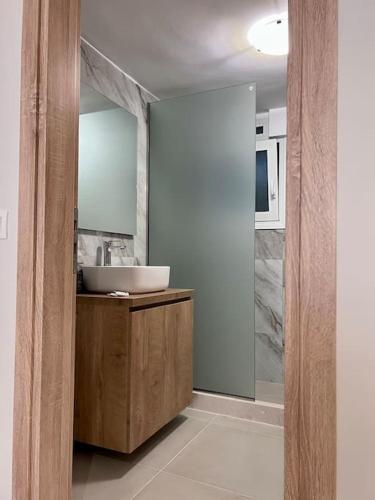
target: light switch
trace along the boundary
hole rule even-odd
[[[8,235],[8,210],[4,209],[0,209],[0,239],[7,239]]]

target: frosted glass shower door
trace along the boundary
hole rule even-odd
[[[247,84],[151,103],[150,113],[149,265],[171,265],[171,287],[195,289],[194,380],[195,389],[254,398],[254,248],[255,204],[255,86]]]

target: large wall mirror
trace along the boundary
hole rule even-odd
[[[80,115],[79,124],[79,190],[78,197],[79,219],[79,228],[89,230],[131,235],[136,235],[137,197],[137,117],[115,103],[86,84],[81,83]]]

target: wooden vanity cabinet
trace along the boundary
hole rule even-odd
[[[193,300],[191,290],[170,290],[163,292],[131,296],[124,298],[114,298],[102,295],[78,295],[77,302],[75,385],[74,437],[78,441],[126,453],[130,453],[176,416],[191,403],[192,391]]]

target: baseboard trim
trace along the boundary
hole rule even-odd
[[[257,401],[248,400],[246,399],[199,391],[193,391],[193,399],[190,408],[228,416],[280,426],[284,426],[284,406],[279,404]]]

